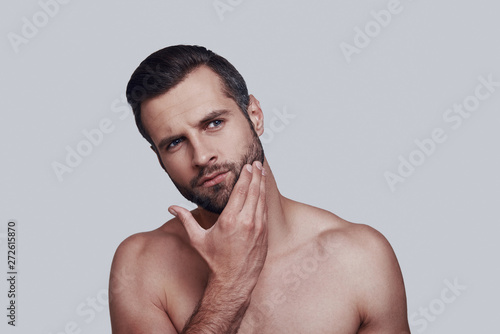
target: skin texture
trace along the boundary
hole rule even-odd
[[[373,333],[396,334],[409,333],[404,286],[400,269],[392,248],[384,237],[371,227],[348,222],[327,211],[290,200],[280,194],[268,162],[245,161],[245,155],[254,140],[252,129],[234,101],[223,94],[220,80],[209,68],[201,67],[192,72],[178,85],[167,93],[142,103],[143,121],[151,136],[161,165],[178,187],[202,193],[208,198],[221,202],[224,208],[219,215],[200,207],[192,212],[174,205],[168,210],[176,216],[156,230],[136,234],[123,241],[117,249],[112,266],[110,280],[110,310],[113,334],[226,333]],[[254,132],[259,136],[264,132],[263,114],[258,101],[251,95],[248,111]],[[212,176],[223,170],[229,170],[214,187],[199,186],[204,175]],[[205,117],[217,110],[227,111],[214,119]],[[235,164],[239,172],[226,168],[229,164]],[[166,138],[170,138],[166,145],[159,144]],[[219,192],[230,196],[218,197]]]

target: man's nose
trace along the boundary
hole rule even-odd
[[[192,162],[194,167],[203,167],[213,163],[217,160],[216,150],[213,147],[207,140],[203,140],[203,138],[198,138],[192,141],[193,157]]]

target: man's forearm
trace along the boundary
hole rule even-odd
[[[249,305],[251,294],[256,284],[265,262],[268,247],[267,230],[267,207],[265,193],[265,171],[260,161],[255,161],[251,164],[247,164],[243,167],[238,180],[234,186],[226,206],[211,228],[204,230],[188,210],[174,205],[168,209],[180,219],[188,234],[192,245],[206,262],[211,271],[207,286],[202,298],[182,332],[186,334],[204,333],[221,334],[236,333]]]
[[[205,334],[209,333],[218,334],[232,334],[237,332],[250,301],[250,292],[246,292],[247,289],[238,288],[232,289],[217,283],[210,282],[206,287],[204,295],[198,304],[195,310],[182,331],[181,334],[196,334],[201,333]]]

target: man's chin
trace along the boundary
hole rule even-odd
[[[211,196],[205,196],[199,195],[194,198],[193,202],[202,208],[213,213],[219,214],[223,211],[227,204],[229,198],[228,189],[219,189],[213,192],[215,193]]]
[[[204,200],[196,200],[194,203],[198,205],[201,208],[212,213],[217,214],[221,214],[223,211],[227,203],[218,203],[215,201],[206,199]]]
[[[223,212],[224,208],[208,206],[209,207],[201,207],[201,209],[207,211],[207,212],[219,215]]]
[[[196,192],[195,197],[193,202],[204,209],[213,213],[219,214],[223,211],[226,206],[232,191],[236,182],[237,177],[234,173],[230,172],[226,180],[218,184],[206,188],[202,187],[198,187]]]

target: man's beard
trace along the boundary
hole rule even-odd
[[[233,189],[239,178],[242,169],[245,164],[251,164],[257,160],[264,164],[264,154],[262,145],[258,137],[253,128],[251,128],[253,139],[239,162],[228,162],[207,166],[201,169],[196,177],[190,182],[189,187],[185,187],[178,184],[171,178],[174,184],[182,195],[188,200],[194,203],[208,211],[218,214],[222,213],[228,201]],[[200,178],[213,173],[230,171],[222,182],[209,187],[199,187]],[[234,174],[234,179],[230,185],[226,184],[230,174]]]

